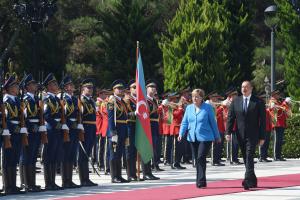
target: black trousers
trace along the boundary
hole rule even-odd
[[[191,146],[195,155],[196,163],[196,169],[197,173],[196,182],[197,185],[201,185],[206,184],[206,158],[210,150],[212,142],[210,141],[194,141],[196,142],[191,142]]]
[[[260,158],[263,159],[267,159],[268,155],[268,151],[270,142],[270,138],[271,132],[266,132],[265,142],[264,143],[260,148]]]
[[[224,133],[220,133],[221,139],[221,143],[213,143],[212,152],[212,161],[213,163],[217,163],[220,162],[221,159],[223,154],[224,144]]]
[[[274,159],[281,159],[282,153],[282,148],[284,141],[284,134],[285,128],[281,127],[275,127],[274,138]]]
[[[253,141],[248,138],[243,139],[238,136],[238,140],[240,148],[242,153],[245,166],[246,170],[245,175],[244,181],[245,180],[252,184],[253,183],[257,183],[257,179],[254,170],[254,160],[255,150],[257,143],[258,142]]]

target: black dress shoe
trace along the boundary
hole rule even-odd
[[[178,163],[176,164],[171,165],[175,168],[171,168],[174,169],[178,169],[183,170],[181,169],[185,169],[187,168],[182,166]]]
[[[98,184],[94,183],[90,180],[89,179],[85,182],[85,186],[88,187],[98,186]]]
[[[261,158],[260,157],[259,162],[272,162],[272,161],[266,158]]]
[[[257,188],[257,182],[251,182],[244,180],[242,182],[242,186],[243,186],[245,190],[249,190],[251,188]]]
[[[197,188],[203,188],[207,187],[207,183],[205,182],[201,182],[203,183],[198,183],[196,184]]]
[[[214,162],[216,163],[212,163],[212,166],[225,166],[225,164],[218,162]]]
[[[150,174],[146,175],[142,178],[145,180],[159,180],[160,178],[153,175],[153,174]]]
[[[53,191],[54,189],[52,185],[46,185],[44,189],[46,191]]]
[[[234,161],[229,164],[234,165],[241,165],[244,164],[238,161]]]
[[[226,160],[220,159],[219,162],[226,162]]]
[[[286,159],[282,158],[275,158],[274,161],[286,161]]]
[[[116,178],[114,178],[110,181],[113,183],[121,183],[121,180],[120,179],[115,177]]]
[[[119,178],[121,181],[121,183],[127,183],[130,182],[122,177],[119,177]]]
[[[155,171],[157,172],[161,171],[165,171],[165,170],[160,168],[159,166],[155,166]]]
[[[64,188],[59,186],[54,183],[55,184],[52,184],[53,191],[54,190],[63,190]]]
[[[128,177],[128,179],[129,182],[134,181],[138,181],[138,180],[137,176],[132,176]]]

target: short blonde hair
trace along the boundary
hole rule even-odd
[[[192,92],[192,96],[198,95],[203,98],[205,97],[205,91],[202,89],[194,89]]]

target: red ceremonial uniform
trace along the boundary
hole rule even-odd
[[[228,115],[229,107],[225,106],[224,105],[223,111],[224,125],[225,131],[226,129],[226,125],[228,117]],[[234,131],[233,132],[237,130],[236,120],[233,127],[233,130],[230,131]]]
[[[96,103],[97,107],[96,108],[96,135],[100,135],[101,134],[102,120],[103,120],[102,118],[101,109],[101,105],[103,101],[102,99],[98,97]]]
[[[101,133],[102,137],[106,137],[106,135],[108,128],[108,115],[107,106],[108,98],[104,100],[101,105],[100,110],[102,116],[102,120]]]
[[[281,101],[276,100],[275,98],[271,98],[271,103],[273,104],[271,110],[271,117],[273,118],[272,123],[272,128],[279,127],[287,128],[286,127],[286,125],[287,113],[285,109],[280,102]]]
[[[266,108],[266,132],[271,132],[272,128],[272,124],[271,113],[271,109],[270,108]]]
[[[220,106],[218,106],[216,110],[216,115],[218,128],[219,132],[224,134],[225,132],[225,128],[226,120],[224,116],[225,112],[224,114],[226,107],[222,105]]]
[[[163,135],[170,135],[170,125],[168,123],[168,106],[165,106],[161,104],[158,108],[158,112],[160,116],[160,128],[162,132],[160,133]]]
[[[170,135],[179,135],[179,131],[182,119],[183,119],[184,111],[183,107],[182,106],[178,106],[180,107],[173,109],[173,120],[170,126]]]

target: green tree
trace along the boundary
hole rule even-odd
[[[225,39],[229,46],[227,53],[228,59],[228,66],[226,70],[227,71],[226,84],[235,85],[240,85],[243,80],[252,80],[252,72],[255,68],[253,61],[254,51],[256,44],[254,34],[254,29],[255,1],[241,0],[243,1],[224,0],[223,4],[225,8],[228,12],[228,24],[229,22],[228,34]]]
[[[300,33],[299,35],[300,29],[300,16],[296,14],[295,10],[293,9],[291,5],[288,1],[280,0],[275,1],[278,6],[278,13],[280,20],[278,30],[278,35],[283,42],[286,51],[284,63],[285,71],[284,76],[285,74],[285,79],[288,83],[287,88],[289,95],[295,98],[300,99]]]
[[[99,18],[102,22],[102,31],[100,34],[102,40],[99,45],[100,48],[105,50],[101,56],[103,60],[102,67],[98,68],[98,71],[108,77],[105,85],[110,84],[112,80],[119,78],[127,80],[133,79],[135,77],[136,63],[136,41],[140,41],[144,67],[145,77],[160,79],[161,56],[161,52],[158,46],[159,31],[155,25],[160,20],[160,9],[156,9],[160,2],[156,1],[136,0],[122,0],[115,3],[107,9],[98,9]]]
[[[192,87],[201,87],[207,90],[220,89],[224,89],[224,74],[228,61],[226,54],[228,46],[224,37],[227,33],[228,26],[227,15],[224,9],[219,3],[206,0],[201,2],[196,0],[190,0],[186,1],[182,0],[174,18],[169,22],[167,32],[163,37],[160,46],[163,52],[164,76],[164,86],[166,90],[178,90],[189,86]]]

